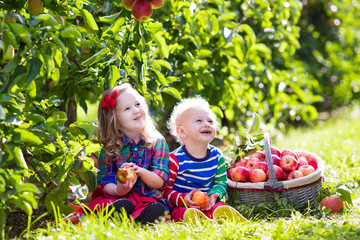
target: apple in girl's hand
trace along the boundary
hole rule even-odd
[[[123,184],[127,181],[132,179],[135,178],[136,174],[135,173],[132,169],[128,167],[123,167],[125,168],[119,168],[117,171],[116,176],[119,182]]]
[[[306,176],[314,172],[315,171],[313,167],[309,165],[303,165],[297,169],[304,175],[302,176]]]
[[[260,182],[264,182],[266,179],[266,175],[264,171],[260,169],[252,169],[250,172],[249,178],[251,183]]]
[[[233,181],[238,182],[246,182],[248,180],[249,176],[249,172],[247,168],[240,166],[232,169],[234,170],[231,173],[231,177]]]
[[[284,149],[281,153],[280,157],[286,156],[288,155],[293,156],[297,161],[299,156],[297,152],[291,149]]]
[[[245,167],[249,169],[253,169],[256,164],[260,162],[262,162],[257,158],[250,158],[247,162],[245,166]]]
[[[297,168],[297,165],[298,163],[294,156],[288,155],[284,155],[284,157],[283,155],[279,161],[279,166],[286,172],[291,172]]]
[[[205,192],[199,191],[201,190],[197,190],[193,192],[191,200],[198,203],[196,204],[202,209],[206,207],[208,203],[209,199],[208,194]]]
[[[270,147],[271,153],[271,154],[276,155],[280,157],[281,155],[281,150],[278,148],[274,146],[272,146]]]
[[[331,213],[337,213],[341,210],[344,209],[344,205],[342,199],[340,197],[336,196],[332,197],[328,197],[324,198],[321,202],[321,208],[325,207],[326,209],[330,209],[331,211]]]
[[[260,160],[261,161],[266,161],[266,158],[265,153],[259,150],[254,150],[256,151],[253,151],[247,154],[247,157],[251,159],[252,158],[256,158]]]
[[[287,180],[290,180],[298,178],[303,177],[303,175],[299,170],[295,170],[291,172],[290,172],[287,177]]]

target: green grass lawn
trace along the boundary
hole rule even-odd
[[[281,215],[265,211],[261,216],[247,216],[248,212],[241,212],[250,219],[251,224],[244,224],[237,222],[226,222],[222,224],[214,222],[207,222],[196,225],[187,225],[183,223],[162,222],[154,225],[146,226],[140,226],[125,220],[121,221],[117,219],[110,220],[103,216],[90,216],[83,222],[81,227],[70,224],[58,223],[48,224],[48,228],[30,232],[27,237],[38,239],[169,239],[173,240],[188,239],[320,239],[360,239],[360,211],[359,207],[360,157],[360,108],[355,108],[340,113],[336,118],[322,123],[312,129],[299,129],[293,130],[285,136],[276,136],[273,144],[281,149],[290,148],[310,151],[318,155],[324,160],[325,166],[324,178],[327,184],[346,184],[352,191],[353,206],[347,209],[341,214],[330,214],[317,209],[311,212],[300,213],[291,209],[279,209],[275,211],[287,213]]]

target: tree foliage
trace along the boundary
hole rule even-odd
[[[29,13],[26,0],[10,1],[0,1],[0,120],[1,148],[0,161],[0,231],[5,223],[4,213],[17,205],[31,215],[32,209],[39,204],[44,205],[51,211],[51,201],[60,206],[62,212],[71,211],[67,207],[67,197],[71,189],[80,199],[95,187],[96,165],[90,156],[101,147],[96,143],[96,123],[76,121],[76,108],[81,107],[87,113],[88,103],[96,102],[104,90],[122,82],[131,82],[149,101],[152,112],[159,125],[160,130],[165,133],[164,124],[173,105],[183,97],[201,95],[209,101],[224,126],[229,129],[225,137],[231,140],[236,130],[241,129],[249,117],[257,113],[268,123],[283,129],[289,123],[310,123],[317,118],[319,111],[332,109],[344,103],[348,104],[359,97],[359,24],[356,20],[360,13],[358,3],[350,0],[343,1],[253,0],[166,1],[161,8],[154,10],[152,18],[145,22],[137,22],[129,11],[125,10],[118,0],[97,1],[93,0],[43,0],[44,11],[36,16]]]

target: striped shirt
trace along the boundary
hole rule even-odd
[[[220,194],[219,200],[223,197],[227,188],[227,178],[225,161],[221,150],[211,145],[209,145],[207,154],[205,158],[199,159],[195,158],[189,154],[184,146],[182,146],[172,152],[169,156],[169,181],[163,192],[163,196],[169,200],[173,207],[179,207],[184,206],[181,197],[184,198],[186,194],[190,192],[194,189],[198,189],[204,192],[206,192],[210,195],[216,193]]]
[[[132,163],[149,170],[159,175],[164,180],[165,184],[168,182],[169,172],[168,168],[169,158],[169,153],[168,146],[165,139],[157,139],[155,146],[151,149],[146,149],[145,144],[145,140],[143,139],[136,143],[126,136],[125,137],[124,145],[120,152],[119,156],[113,164],[107,164],[105,161],[105,153],[104,149],[101,150],[99,158],[99,171],[97,174],[97,182],[98,186],[103,187],[109,183],[113,183],[117,184],[116,173],[123,163],[127,162]],[[151,188],[145,185],[145,184],[139,177],[131,190],[139,194],[156,198],[160,200],[164,200],[160,190]]]

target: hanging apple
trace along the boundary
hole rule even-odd
[[[28,3],[28,10],[31,15],[36,15],[42,13],[44,9],[43,4],[41,0],[29,0]]]
[[[152,6],[153,9],[157,9],[161,7],[162,7],[162,6],[164,2],[164,0],[150,0],[150,2]]]
[[[129,11],[132,11],[132,5],[134,1],[135,0],[122,0],[122,3],[125,9]]]
[[[132,13],[135,18],[136,19],[141,22],[144,21],[145,21],[151,17],[153,11],[150,2],[147,0],[135,0],[132,5]]]

